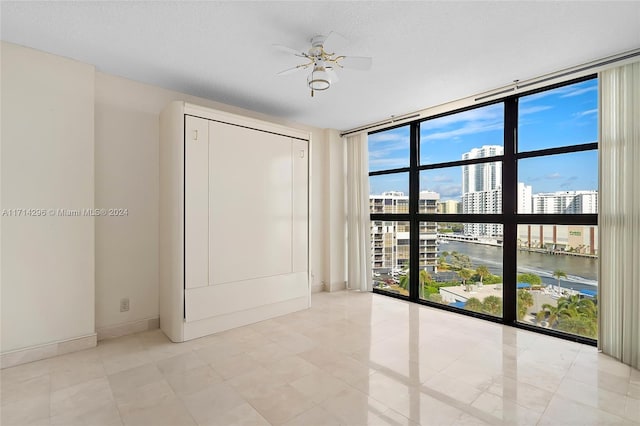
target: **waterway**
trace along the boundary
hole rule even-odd
[[[542,253],[523,251],[518,251],[517,260],[517,273],[532,273],[540,276],[544,285],[557,285],[559,281],[552,275],[554,270],[560,270],[566,273],[567,277],[560,280],[560,285],[564,288],[578,290],[584,289],[597,290],[597,281],[598,259],[565,255],[554,255]],[[440,252],[446,251],[450,252],[455,251],[469,256],[474,269],[481,265],[486,265],[492,274],[503,276],[502,266],[503,262],[502,255],[503,251],[502,247],[455,241],[451,241],[447,244],[443,244],[438,247]]]

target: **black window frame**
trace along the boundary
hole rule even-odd
[[[369,135],[387,131],[410,125],[410,162],[408,167],[369,172],[369,177],[409,172],[409,213],[370,213],[370,221],[409,221],[410,231],[410,247],[409,270],[419,270],[419,238],[420,222],[489,223],[501,224],[503,228],[503,313],[501,318],[481,313],[469,311],[419,298],[419,274],[409,274],[409,296],[388,292],[374,287],[373,292],[461,314],[480,318],[490,321],[595,346],[598,340],[537,326],[517,321],[517,225],[598,225],[598,214],[532,214],[518,213],[518,160],[561,154],[598,150],[598,141],[530,151],[518,152],[517,142],[518,136],[518,103],[520,98],[537,93],[543,92],[597,78],[597,73],[543,87],[529,91],[451,111],[429,117],[370,132]],[[504,155],[420,165],[420,124],[427,121],[500,103],[504,103]],[[419,213],[420,171],[449,167],[485,163],[502,162],[502,214],[453,214]]]

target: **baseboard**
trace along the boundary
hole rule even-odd
[[[341,291],[346,289],[346,281],[341,281],[343,282],[337,282],[326,284],[325,285],[325,291],[330,292]]]
[[[311,293],[319,293],[324,291],[324,285],[325,284],[321,283],[313,286],[311,286]]]
[[[7,368],[65,354],[92,348],[97,345],[97,335],[95,333],[88,335],[70,339],[31,347],[0,354],[0,369]]]
[[[127,335],[159,328],[160,322],[159,317],[155,317],[136,321],[109,326],[97,328],[97,340],[100,341],[108,339],[115,338]]]

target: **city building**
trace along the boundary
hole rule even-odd
[[[374,269],[384,269],[407,268],[409,264],[409,223],[400,221],[371,221],[371,241],[372,263]],[[437,259],[437,224],[433,222],[420,222],[420,267],[430,272],[436,271]],[[379,195],[373,195],[369,196],[370,204],[370,212],[375,213],[408,213],[409,209],[408,201],[409,197],[402,192],[390,191]],[[419,201],[419,213],[436,213],[440,194],[430,191],[421,191]]]
[[[518,188],[517,186],[518,194],[518,205],[517,212],[524,214],[532,214],[532,187],[521,182],[518,182]]]
[[[578,191],[559,191],[551,193],[539,193],[532,195],[532,209],[534,214],[594,214],[598,212],[598,195],[597,191],[591,190],[582,190]]]
[[[501,163],[497,161],[495,162],[466,165],[462,167],[463,176],[462,183],[462,193],[489,191],[500,189],[502,181],[502,170]],[[469,152],[463,154],[461,159],[466,160],[492,157],[504,154],[504,147],[497,145],[486,145],[479,148],[474,148]]]
[[[462,214],[493,214],[501,212],[502,204],[502,169],[500,161],[462,166]],[[501,224],[469,223],[464,225],[464,234],[496,237],[501,236],[503,232]],[[462,160],[482,158],[500,155],[504,154],[504,147],[495,145],[488,145],[476,148],[462,155]]]
[[[598,243],[598,226],[563,225],[518,225],[518,247],[528,249],[537,249],[549,251],[593,255],[597,255],[599,250]]]
[[[438,208],[437,212],[440,214],[457,214],[462,212],[462,205],[460,201],[452,200],[447,200],[445,201],[440,201],[437,208]]]

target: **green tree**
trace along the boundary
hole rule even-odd
[[[450,226],[453,231],[456,232],[463,232],[464,228],[464,225],[460,223],[452,223]]]
[[[503,282],[502,277],[498,275],[496,275],[490,274],[489,276],[485,277],[484,282],[484,284],[499,284]]]
[[[471,262],[469,256],[456,252],[458,251],[454,251],[450,253],[451,258],[452,258],[450,263],[456,268],[458,269],[462,269],[471,267]]]
[[[557,329],[563,331],[570,333],[575,334],[596,338],[597,336],[597,321],[592,319],[582,318],[563,318],[558,321]]]
[[[428,272],[424,269],[419,271],[419,292],[420,292],[419,296],[424,299],[424,286],[431,282],[432,278]],[[405,275],[400,276],[399,281],[399,287],[403,288],[404,290],[408,290],[410,281],[410,272],[407,267]]]
[[[478,266],[475,272],[476,272],[476,275],[478,275],[480,280],[480,283],[483,283],[483,279],[488,276],[491,275],[490,272],[486,266],[482,265],[481,265],[479,266]]]
[[[483,310],[483,303],[478,299],[474,297],[469,299],[468,299],[465,305],[465,309],[470,311],[477,312],[482,312]]]
[[[546,320],[548,322],[549,326],[553,328],[557,325],[557,321],[559,317],[560,313],[557,304],[555,305],[545,303],[541,306],[541,310],[537,313],[536,318],[536,322],[540,323]]]
[[[461,269],[458,273],[463,282],[463,285],[466,285],[466,281],[472,277],[473,273],[471,270],[467,269]]]
[[[538,275],[530,273],[525,273],[521,274],[518,274],[517,278],[517,282],[520,283],[528,283],[532,285],[530,286],[538,286],[542,284],[542,280],[541,279]]]
[[[419,280],[422,286],[429,283],[432,282],[432,278],[428,271],[424,269],[422,271],[421,269],[419,276]]]
[[[485,313],[497,316],[500,316],[502,313],[502,299],[496,296],[487,296],[482,303],[482,309]]]
[[[557,279],[557,284],[559,288],[561,287],[560,282],[560,278],[567,278],[567,276],[565,272],[561,270],[556,270],[553,272],[553,276]]]
[[[518,290],[517,305],[517,310],[518,320],[523,320],[529,308],[534,305],[534,300],[532,294],[527,290]]]
[[[407,270],[407,274],[400,276],[398,286],[405,290],[408,290],[409,284],[409,273]]]
[[[567,312],[567,316],[575,318],[597,319],[597,305],[590,299],[584,299],[577,295],[570,295],[572,296],[560,298],[558,301],[558,308]]]
[[[544,304],[540,312],[538,312],[536,319],[539,322],[546,320],[551,328],[592,337],[595,337],[597,333],[597,305],[593,300],[580,298],[577,294],[572,296],[559,298],[556,305]]]

